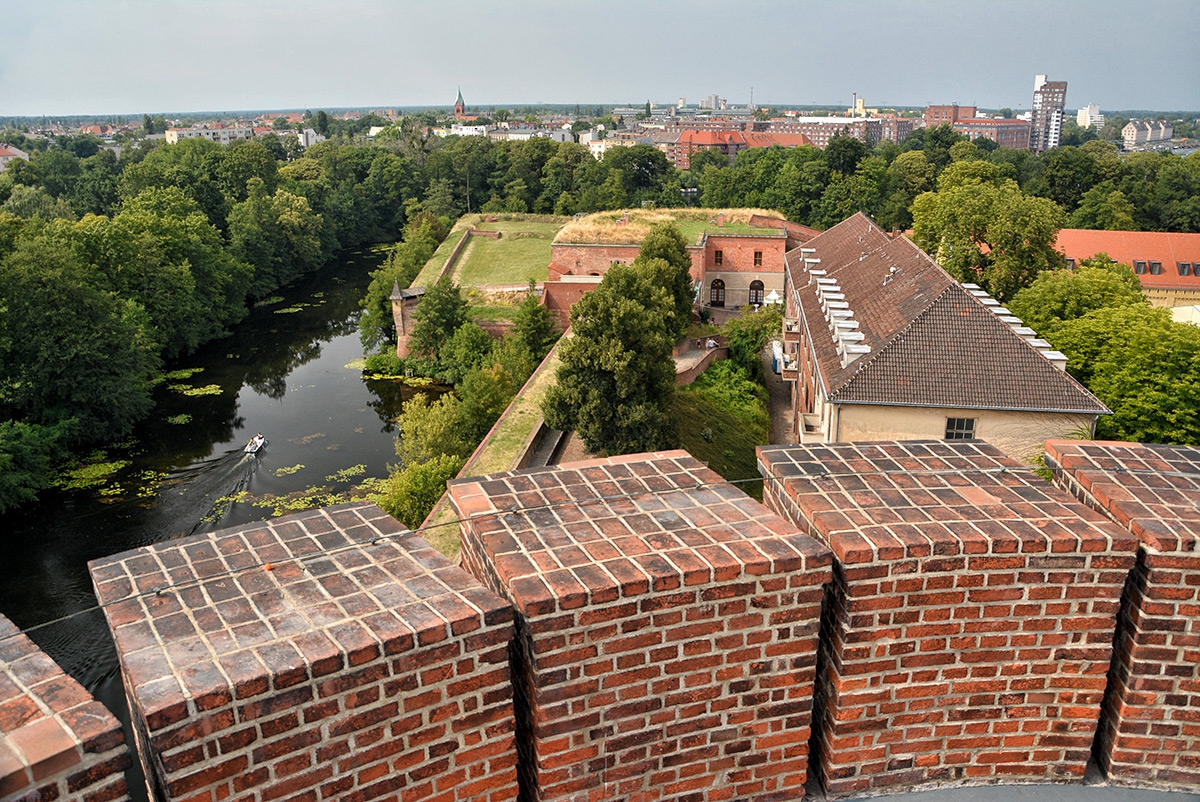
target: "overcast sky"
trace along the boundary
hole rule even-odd
[[[0,115],[127,114],[216,110],[452,105],[459,85],[469,106],[581,103],[695,102],[714,92],[741,106],[753,99],[758,105],[849,104],[855,91],[871,106],[957,103],[992,108],[1029,108],[1035,73],[1068,81],[1067,108],[1096,103],[1104,109],[1200,110],[1200,4],[1195,0],[809,0],[439,0],[0,0]]]

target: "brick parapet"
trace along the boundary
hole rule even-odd
[[[832,548],[836,562],[825,605],[816,696],[814,765],[828,794],[835,796],[941,784],[1080,780],[1084,773],[1102,702],[1119,599],[1137,547],[1133,538],[1066,494],[1054,489],[985,443],[908,442],[759,448],[759,467],[765,478],[764,502]]]
[[[815,651],[823,586],[831,575],[828,551],[721,479],[682,451],[607,459],[452,482],[449,493],[462,524],[463,565],[517,608],[518,642],[513,651],[524,799],[757,799],[800,798],[806,778]]]
[[[129,799],[124,772],[131,763],[122,728],[116,718],[4,616],[0,616],[0,800],[86,799],[92,802]]]
[[[91,563],[93,582],[113,633],[148,780],[163,800],[365,799],[391,795],[452,800],[509,800],[517,794],[507,647],[512,637],[512,608],[372,504],[361,503],[317,510],[233,530],[156,545]]]
[[[1192,790],[1200,785],[1200,503],[1200,448],[1115,442],[1049,441],[1045,461],[1054,472],[1054,482],[1094,509],[1099,509],[1136,536],[1140,543],[1137,565],[1128,579],[1120,617],[1096,755],[1111,783]]]

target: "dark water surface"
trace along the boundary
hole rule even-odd
[[[370,477],[384,477],[395,458],[391,421],[412,391],[389,382],[367,382],[353,362],[363,356],[357,333],[358,304],[380,259],[373,254],[354,254],[281,290],[279,302],[261,304],[227,338],[211,343],[167,369],[204,368],[188,378],[169,380],[156,391],[156,409],[127,445],[109,450],[107,459],[131,461],[104,489],[46,493],[39,504],[0,518],[0,557],[4,578],[0,583],[0,611],[24,630],[49,655],[128,724],[113,642],[96,603],[86,565],[87,561],[144,545],[269,518],[274,510],[245,501],[227,500],[242,490],[259,499],[265,495],[284,496],[320,487],[340,493]],[[221,393],[188,397],[166,385],[220,386]],[[261,430],[270,442],[258,455],[243,454],[244,442]],[[144,799],[144,786],[131,781],[131,792]],[[188,414],[187,423],[167,421]]]

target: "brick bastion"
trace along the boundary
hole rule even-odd
[[[152,791],[159,799],[188,801],[362,799],[512,800],[516,787],[507,647],[512,637],[512,608],[372,504],[360,503],[312,511],[243,528],[146,547],[91,563],[92,578],[116,643],[139,750]]]
[[[1042,782],[1083,780],[1105,689],[1118,604],[1136,549],[1132,536],[984,442],[968,441],[759,447],[765,502],[833,548],[834,577],[826,596],[817,679],[814,765],[828,794],[839,795],[945,782]]]
[[[129,799],[124,772],[131,760],[119,722],[6,618],[0,615],[0,800],[26,800],[85,799],[94,802]]]
[[[1096,753],[1112,784],[1196,788],[1200,785],[1200,448],[1108,442],[1049,441],[1045,460],[1054,471],[1055,483],[1107,515],[1138,538],[1137,562],[1125,590]]]
[[[523,800],[798,799],[804,795],[818,626],[823,587],[830,577],[829,551],[728,483],[684,451],[642,454],[451,482],[449,498],[462,523],[462,560],[471,572],[516,606],[518,634],[512,661]]]
[[[1200,785],[1200,450],[1118,443],[1050,442],[1046,454],[1057,488],[984,443],[935,441],[762,448],[764,507],[682,452],[636,455],[458,480],[449,488],[461,526],[463,566],[455,566],[370,503],[344,505],[139,549],[92,563],[93,581],[117,646],[139,753],[154,793],[164,800],[259,802],[270,800],[800,800],[810,778],[830,797],[988,783],[1079,783],[1090,755],[1112,783],[1197,793]],[[28,799],[66,770],[66,784],[45,798],[124,799],[118,768],[126,760],[116,722],[15,630],[0,632],[0,800]],[[11,732],[28,724],[47,729],[61,749],[26,750],[43,740]]]

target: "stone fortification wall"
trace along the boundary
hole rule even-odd
[[[375,799],[512,800],[517,792],[507,648],[512,636],[512,608],[373,505],[360,503],[310,512],[237,530],[165,543],[94,562],[90,570],[114,636],[148,782],[162,800]]]
[[[513,650],[523,799],[651,800],[656,799],[800,799],[806,778],[811,696],[822,585],[829,579],[829,553],[682,451],[574,463],[568,466],[454,481],[450,498],[463,523],[463,564],[518,609],[518,639]]]
[[[88,800],[94,802],[128,799],[124,770],[131,764],[121,725],[111,713],[4,617],[0,615],[0,800]]]
[[[1200,448],[1110,442],[1049,441],[1045,461],[1054,471],[1055,482],[1138,537],[1138,563],[1127,584],[1122,606],[1097,753],[1111,783],[1195,790],[1200,786]]]
[[[835,557],[834,580],[826,595],[818,674],[815,768],[831,796],[933,783],[1079,781],[1085,773],[1104,691],[1119,597],[1135,556],[1133,538],[986,443],[909,442],[759,448],[765,502],[831,547]]]
[[[934,442],[769,447],[759,451],[766,506],[753,501],[683,452],[643,454],[454,481],[449,494],[461,524],[463,571],[368,503],[318,510],[226,532],[162,544],[93,563],[93,578],[118,648],[144,765],[164,799],[252,802],[280,799],[801,799],[810,773],[831,797],[979,783],[1080,782],[1091,755],[1114,784],[1200,790],[1200,450],[1126,444],[1050,442],[1047,455],[1061,488],[1050,485],[985,442]],[[0,724],[10,710],[0,672]]]

